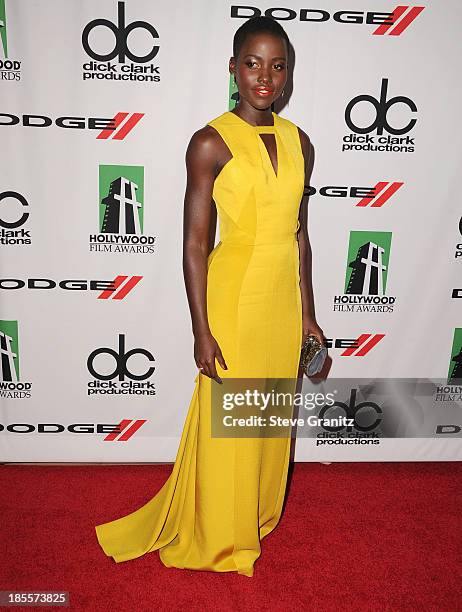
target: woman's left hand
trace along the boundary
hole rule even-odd
[[[303,330],[302,337],[302,345],[305,340],[307,336],[311,334],[317,337],[323,346],[326,340],[323,331],[317,323],[315,319],[311,318],[304,318],[302,326]]]

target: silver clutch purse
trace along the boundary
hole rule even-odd
[[[327,356],[327,348],[321,344],[316,336],[309,334],[302,345],[300,363],[304,373],[308,376],[312,376],[322,370]]]

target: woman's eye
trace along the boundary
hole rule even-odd
[[[246,61],[246,65],[250,67],[251,67],[256,64],[256,62],[251,60],[247,62]]]
[[[285,65],[283,64],[279,64],[275,65],[275,67],[277,70],[283,70],[285,69]]]

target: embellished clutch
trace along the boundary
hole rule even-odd
[[[301,350],[301,356],[300,363],[304,373],[308,376],[312,376],[321,371],[327,356],[327,348],[321,344],[321,343],[315,335],[308,335],[303,344]]]

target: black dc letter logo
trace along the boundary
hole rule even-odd
[[[82,33],[82,42],[84,50],[89,56],[98,61],[109,61],[118,56],[118,63],[124,63],[127,56],[132,62],[145,63],[153,59],[157,54],[159,50],[159,46],[153,46],[151,52],[144,56],[138,56],[133,54],[128,47],[127,42],[128,35],[134,30],[138,28],[144,28],[152,35],[153,39],[159,38],[158,33],[152,25],[144,21],[135,21],[127,26],[125,24],[125,9],[124,2],[119,1],[118,4],[118,25],[106,19],[96,19],[88,23],[85,27]],[[114,33],[115,39],[115,45],[113,50],[107,54],[99,54],[92,50],[89,44],[89,34],[96,26],[103,26],[107,27]]]
[[[404,134],[410,131],[414,126],[417,120],[412,118],[407,125],[401,128],[397,128],[390,125],[387,120],[387,113],[391,106],[398,103],[406,104],[410,108],[412,112],[417,112],[417,108],[414,102],[410,98],[403,96],[397,96],[387,101],[387,95],[388,79],[383,78],[381,86],[380,101],[372,96],[364,94],[356,97],[351,100],[347,106],[345,112],[345,120],[350,130],[360,134],[366,134],[377,129],[377,134],[382,136],[384,129],[390,134],[399,135]],[[376,120],[369,126],[361,127],[354,124],[351,117],[351,112],[354,106],[360,101],[365,101],[369,102],[375,107],[376,113]]]
[[[119,348],[118,352],[107,347],[97,349],[90,354],[87,361],[87,366],[90,373],[93,377],[102,380],[111,380],[118,376],[119,381],[125,380],[125,377],[135,380],[143,380],[151,376],[155,368],[149,367],[145,374],[137,375],[132,373],[128,370],[127,363],[130,357],[135,354],[139,353],[147,357],[149,362],[153,363],[154,359],[153,355],[145,349],[139,348],[135,348],[125,353],[125,334],[119,334]],[[115,358],[116,366],[112,373],[105,375],[97,373],[93,365],[95,357],[103,353],[107,353]]]
[[[30,214],[25,211],[17,221],[9,222],[3,220],[0,216],[0,227],[11,229],[15,229],[23,225],[27,220]],[[9,198],[14,198],[18,200],[23,207],[27,207],[28,203],[26,199],[20,194],[14,191],[6,191],[0,193],[0,204],[4,199]]]
[[[337,401],[330,405],[326,405],[320,410],[319,415],[320,418],[326,418],[326,414],[334,405],[344,410],[346,418],[354,420],[354,429],[364,432],[373,430],[380,425],[382,419],[381,415],[383,411],[375,402],[367,402],[367,401],[356,404],[356,399],[357,389],[351,389],[349,403]],[[374,412],[379,416],[375,421],[368,425],[361,425],[358,421],[358,414],[362,409],[366,409],[365,412]],[[345,428],[342,426],[336,427],[323,425],[324,429],[332,432],[339,431]],[[347,432],[352,430],[352,426],[347,426],[346,428]]]

